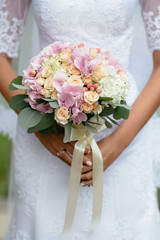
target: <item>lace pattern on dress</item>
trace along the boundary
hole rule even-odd
[[[159,49],[160,51],[160,4],[158,7],[158,13],[156,16],[153,11],[144,12],[146,11],[144,11],[142,12],[146,29],[148,37],[148,41],[150,50],[153,51],[157,49]]]
[[[25,19],[19,19],[15,17],[13,17],[10,21],[9,18],[9,12],[6,8],[6,3],[4,2],[0,8],[0,25],[4,27],[2,28],[0,28],[0,52],[7,53],[8,56],[12,58],[17,57],[18,55],[18,51],[20,39],[23,32],[24,20]]]

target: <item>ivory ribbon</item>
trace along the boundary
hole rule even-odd
[[[74,218],[75,214],[78,197],[78,195],[80,184],[81,175],[84,152],[87,145],[91,146],[93,159],[93,199],[92,218],[92,222],[91,226],[88,231],[92,231],[96,229],[100,221],[102,210],[103,183],[103,161],[102,157],[101,152],[96,142],[93,137],[91,132],[82,125],[77,126],[73,125],[71,131],[71,141],[79,140],[75,145],[72,159],[72,163],[69,184],[67,203],[65,219],[63,229],[60,238],[64,238],[70,232]]]

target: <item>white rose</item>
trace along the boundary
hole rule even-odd
[[[66,107],[58,107],[60,108],[56,108],[55,113],[55,120],[58,121],[56,122],[61,124],[64,125],[68,123],[68,121],[69,117],[70,119],[70,113]]]
[[[98,101],[99,97],[99,96],[96,92],[92,91],[88,91],[84,92],[84,98],[85,102],[89,103],[87,104],[92,104]]]

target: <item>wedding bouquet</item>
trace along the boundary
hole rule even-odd
[[[29,67],[24,72],[24,77],[20,76],[13,80],[9,87],[10,90],[23,89],[25,94],[20,94],[13,97],[10,102],[10,107],[16,110],[21,110],[18,119],[21,126],[28,129],[28,134],[39,131],[44,134],[57,129],[57,124],[63,126],[65,131],[64,142],[73,141],[77,141],[72,158],[71,174],[70,178],[66,217],[62,236],[69,231],[72,225],[77,199],[81,173],[81,169],[85,147],[90,144],[92,150],[93,160],[93,220],[91,229],[94,229],[100,219],[102,207],[103,167],[103,160],[99,149],[91,133],[96,133],[105,127],[111,128],[113,124],[118,124],[116,121],[122,118],[127,120],[130,108],[125,101],[129,91],[129,84],[126,72],[113,56],[105,49],[94,48],[90,49],[81,44],[75,46],[69,43],[55,42],[42,50],[35,58],[31,59]]]
[[[103,122],[108,128],[112,127],[111,123],[117,124],[116,120],[123,118],[127,120],[130,108],[127,105],[125,100],[129,90],[129,85],[126,72],[113,56],[106,49],[89,49],[82,44],[75,46],[69,43],[55,42],[44,49],[35,57],[31,61],[29,66],[24,72],[24,76],[14,79],[9,87],[10,90],[21,89],[25,89],[25,94],[21,94],[13,97],[10,102],[10,107],[15,110],[19,109],[22,110],[19,115],[19,124],[23,127],[28,129],[28,133],[39,131],[42,133],[46,133],[52,130],[56,130],[56,123],[63,125],[67,129],[68,135],[71,128],[71,124],[81,124],[94,132],[95,126]],[[111,114],[113,118],[110,117]]]

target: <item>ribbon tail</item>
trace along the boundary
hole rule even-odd
[[[83,157],[84,157],[85,144],[81,144],[80,142],[77,142],[75,145],[72,160],[71,171],[70,176],[69,185],[67,202],[65,218],[64,224],[62,232],[60,236],[60,238],[64,238],[70,232],[74,218],[78,197],[78,196],[80,185],[81,174],[82,168]]]
[[[90,229],[89,227],[89,231],[91,231],[95,230],[98,226],[99,225],[102,213],[102,209],[103,191],[103,160],[101,152],[94,138],[92,138],[91,145],[93,157],[93,200],[92,219],[92,223]]]

